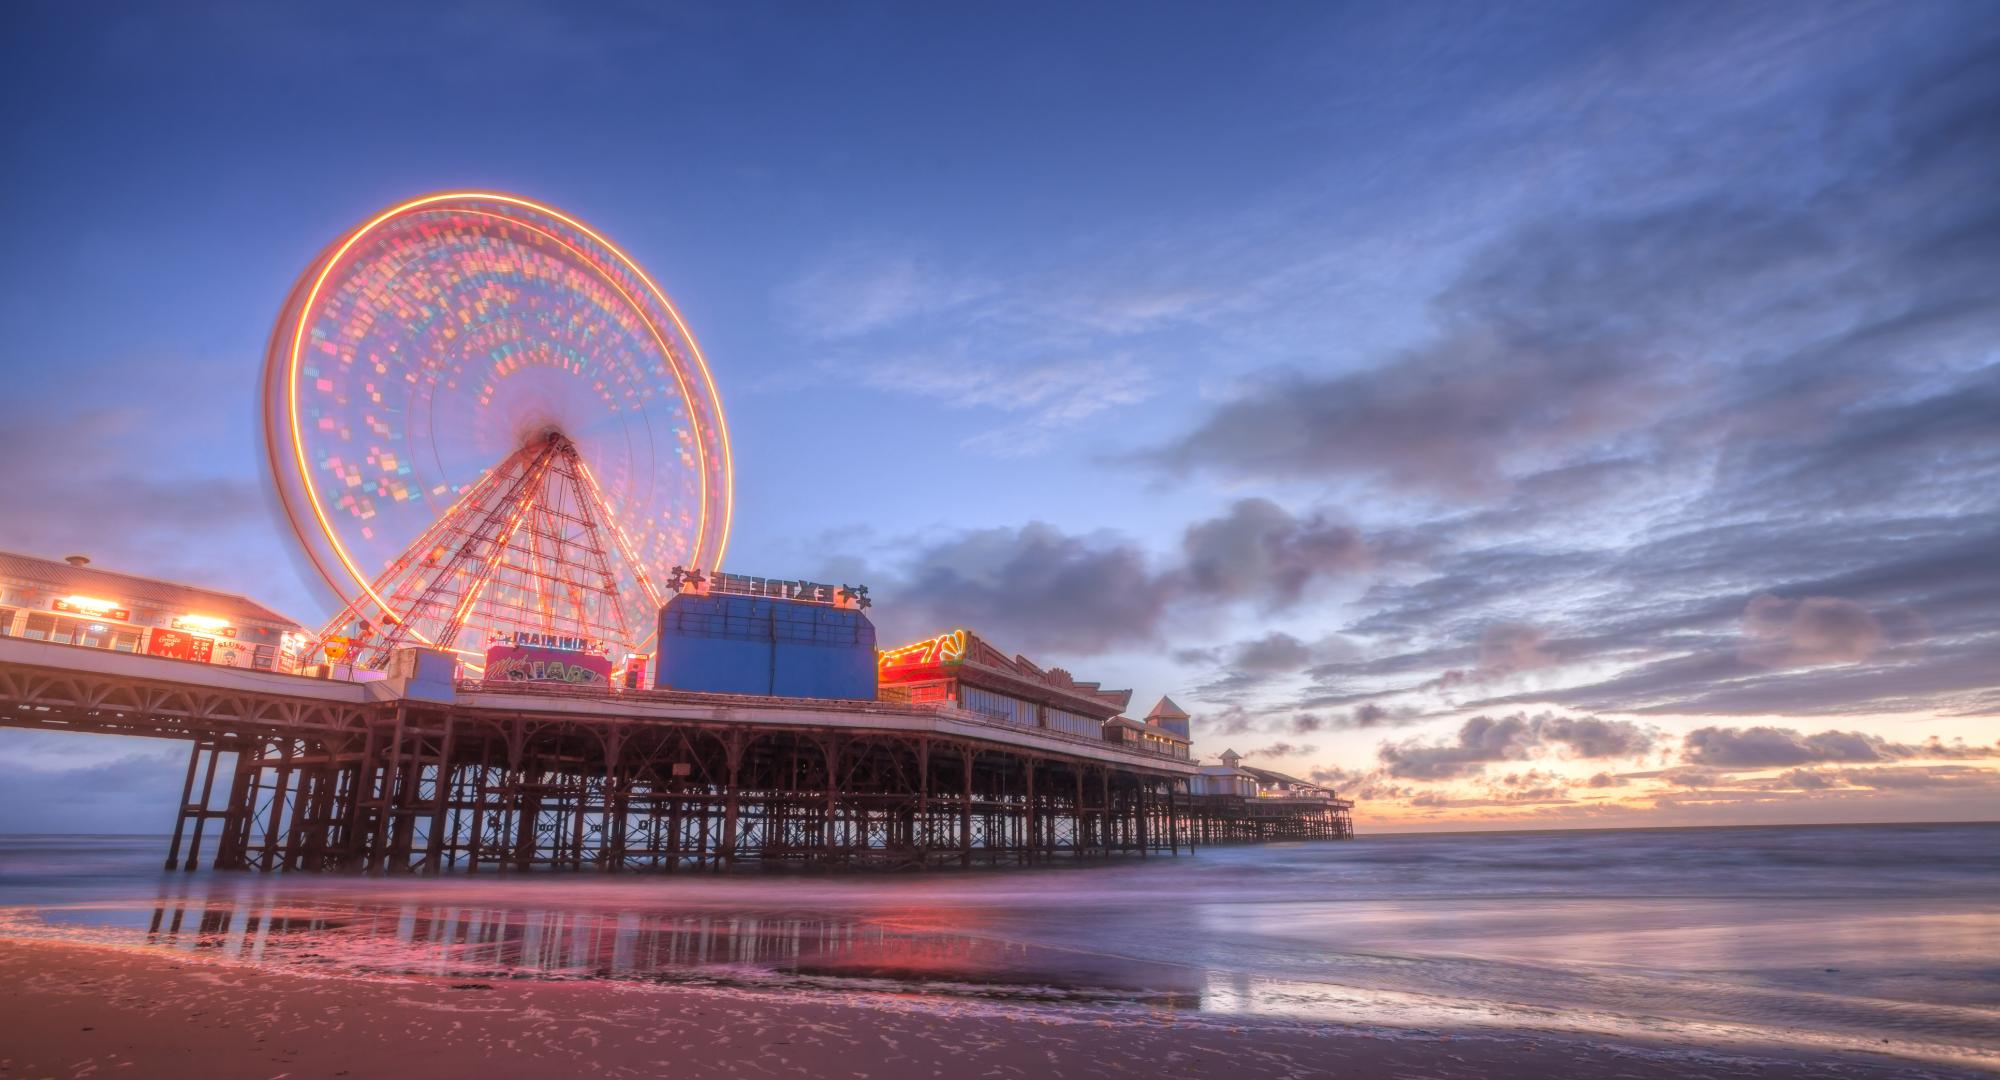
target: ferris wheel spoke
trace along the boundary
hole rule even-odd
[[[654,582],[672,564],[721,565],[730,528],[732,455],[712,374],[685,320],[632,258],[582,222],[550,207],[498,192],[458,192],[426,196],[386,209],[336,241],[303,273],[281,312],[265,368],[266,437],[281,499],[313,564],[339,595],[343,607],[320,635],[324,644],[354,621],[367,666],[381,667],[393,649],[407,643],[454,649],[466,634],[530,629],[588,638],[629,655],[648,649],[662,592]]]

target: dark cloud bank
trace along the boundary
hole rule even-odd
[[[1245,604],[1267,612],[1286,611],[1308,596],[1317,583],[1356,572],[1369,564],[1370,546],[1357,530],[1317,514],[1295,515],[1265,498],[1237,500],[1224,514],[1189,525],[1173,557],[1158,568],[1137,543],[1113,533],[1075,537],[1045,523],[965,532],[917,551],[903,568],[878,584],[886,617],[919,633],[955,625],[973,626],[1008,647],[1032,653],[1090,654],[1156,640],[1169,604]],[[1305,645],[1282,634],[1237,648],[1234,657],[1247,671],[1269,673],[1283,666],[1286,649]],[[1181,650],[1190,662],[1222,655],[1201,650]]]

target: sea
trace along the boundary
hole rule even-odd
[[[1123,1010],[1412,1031],[1522,1030],[1706,1046],[1888,1053],[1922,1061],[2000,1068],[2000,824],[1903,824],[1398,835],[1201,849],[1196,854],[1037,868],[906,873],[745,872],[630,875],[559,873],[379,877],[162,871],[165,837],[0,836],[0,936],[197,952],[219,961],[318,971],[459,980],[596,979],[714,987],[733,992],[835,995],[1112,1012]]]

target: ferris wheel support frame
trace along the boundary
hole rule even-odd
[[[559,432],[547,432],[524,444],[478,481],[371,584],[386,600],[379,613],[385,626],[378,640],[363,634],[350,659],[354,666],[381,670],[397,648],[420,645],[475,656],[456,641],[499,571],[512,568],[523,592],[532,590],[541,616],[514,620],[522,627],[574,637],[632,639],[621,605],[606,604],[612,621],[592,621],[587,593],[618,594],[612,556],[622,559],[651,599],[658,595],[622,533],[574,444]],[[352,601],[321,632],[315,650],[323,652],[352,618],[367,623],[367,615]],[[418,622],[436,623],[427,636]]]

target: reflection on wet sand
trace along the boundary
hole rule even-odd
[[[969,931],[962,910],[951,912],[956,928],[920,909],[900,912],[887,921],[797,913],[676,913],[604,912],[423,903],[318,907],[275,898],[164,896],[152,909],[143,940],[150,945],[206,951],[253,963],[328,965],[351,971],[458,978],[612,978],[720,985],[855,986],[989,997],[1127,1003],[1181,1009],[1201,1009],[1201,975],[1184,967],[993,939]],[[119,921],[107,911],[99,919]]]
[[[152,844],[109,839],[56,859],[42,840],[0,841],[0,937],[156,947],[294,970],[439,977],[456,984],[535,979],[739,987],[764,992],[835,990],[821,999],[893,996],[957,1011],[985,1011],[982,1004],[1043,1001],[1403,1030],[1553,1030],[1741,1046],[1781,1044],[1941,1061],[2000,1062],[1993,892],[2000,879],[1996,826],[1877,826],[1413,838],[1211,851],[1169,864],[902,877],[797,873],[641,877],[543,874],[412,877],[161,875]]]

